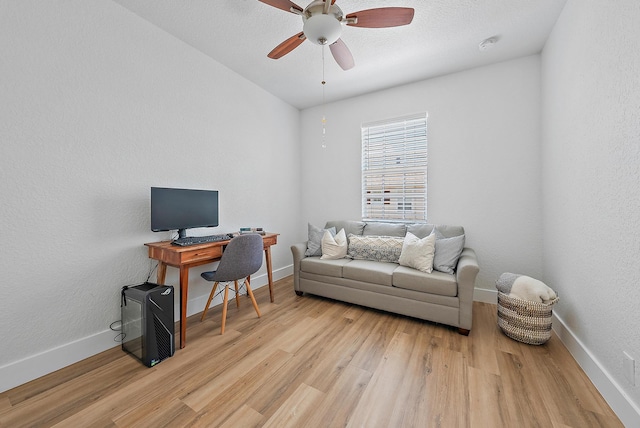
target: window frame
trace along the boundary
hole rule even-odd
[[[361,124],[361,200],[362,220],[373,221],[427,223],[428,152],[427,137],[427,113],[423,112],[374,122]],[[410,205],[412,209],[405,209]]]

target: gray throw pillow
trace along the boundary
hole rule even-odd
[[[465,242],[465,234],[449,238],[445,238],[436,227],[436,235],[435,252],[433,264],[433,269],[446,273],[453,274],[458,262],[458,260],[463,250]]]
[[[321,256],[322,254],[321,241],[325,231],[326,230],[330,231],[331,236],[335,237],[336,233],[336,228],[334,227],[328,228],[330,229],[324,229],[308,224],[308,236],[307,249],[304,256]]]

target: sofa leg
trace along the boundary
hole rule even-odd
[[[470,332],[470,330],[461,328],[458,328],[458,333],[465,336],[468,336]]]
[[[302,296],[303,294],[303,292],[301,291],[295,290],[295,294],[298,296]]]

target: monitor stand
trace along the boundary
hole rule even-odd
[[[186,238],[186,229],[178,229],[178,239]]]

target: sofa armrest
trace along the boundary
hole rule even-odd
[[[301,260],[305,258],[305,254],[307,247],[307,242],[303,242],[305,243],[300,243],[292,245],[291,249],[293,257],[293,263],[294,285],[294,291],[300,291],[299,286],[299,280],[300,264]]]
[[[460,308],[460,327],[469,330],[471,329],[472,321],[472,315],[473,297],[476,277],[479,271],[479,267],[476,253],[472,248],[465,247],[459,259],[456,271],[456,281],[458,285],[458,293]]]

